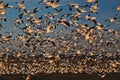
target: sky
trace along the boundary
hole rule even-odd
[[[99,0],[99,15],[95,14],[93,15],[96,16],[98,22],[103,23],[101,24],[106,24],[105,21],[106,19],[110,17],[114,17],[115,15],[115,13],[120,13],[120,11],[116,11],[115,9],[119,4],[120,6],[120,0]],[[7,27],[7,28],[0,30],[0,33],[4,34],[6,30],[7,31],[11,31],[13,30],[13,26],[14,26],[12,23],[14,19],[18,18],[19,13],[18,12],[16,9],[7,9],[7,11],[8,13],[4,15],[7,17],[7,22],[0,21],[1,24]],[[32,10],[36,7],[40,7],[40,10],[36,16],[37,17],[38,17],[42,14],[45,14],[49,12],[47,11],[51,12],[55,12],[54,11],[52,8],[46,9],[45,6],[46,5],[40,4],[37,3],[41,0],[25,0],[25,7],[26,5],[27,9]],[[86,0],[60,0],[60,7],[57,8],[59,9],[63,8],[63,13],[69,13],[68,7],[67,5],[69,4],[76,3],[80,5],[80,6],[84,6],[86,4],[85,1]],[[14,5],[16,8],[17,6],[15,2],[18,1],[16,2],[20,2],[23,0],[4,0],[4,4],[10,3],[8,4],[10,5]],[[109,27],[113,29],[118,29],[118,27],[119,25],[109,23]],[[21,31],[17,30],[15,30],[16,33],[19,32],[21,33]]]

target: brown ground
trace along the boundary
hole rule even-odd
[[[31,80],[120,80],[120,73],[112,73],[103,78],[102,78],[95,74],[90,74],[92,75],[84,73],[80,74],[82,73],[76,74],[71,73],[63,74],[59,74],[55,73],[53,74],[38,74],[31,76]],[[26,75],[22,75],[18,74],[20,75],[2,75],[0,76],[0,80],[26,80],[24,79],[28,76]]]

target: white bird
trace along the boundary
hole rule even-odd
[[[97,1],[95,0],[84,0],[89,3]]]
[[[120,4],[116,9],[116,10],[120,11]]]
[[[28,75],[25,80],[30,80],[30,75]]]
[[[1,61],[0,64],[0,69],[3,67],[3,63]]]
[[[59,0],[55,1],[57,2],[43,0],[43,2],[46,6],[46,8],[50,7],[54,8],[58,8],[56,7],[60,6]]]

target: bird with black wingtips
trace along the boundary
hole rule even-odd
[[[56,8],[59,6],[60,6],[60,0],[56,0],[56,2],[52,1],[42,0],[42,2],[46,5],[46,9],[47,8],[51,7],[55,9]]]
[[[94,22],[94,23],[96,27],[97,23],[96,17],[91,17],[91,19],[90,20]]]
[[[61,15],[60,18],[67,17],[71,16],[72,13],[65,13]]]
[[[57,12],[61,12],[63,9],[64,8],[59,9],[55,8],[55,9]]]
[[[39,7],[35,7],[32,11],[28,11],[27,13],[29,17],[35,17],[35,15],[39,10],[40,8]]]
[[[4,15],[8,13],[6,9],[5,8],[1,8],[3,9],[0,9],[0,15]]]
[[[3,41],[10,41],[12,36],[13,35],[6,36],[2,35],[2,37],[1,37]]]
[[[14,5],[10,5],[8,2],[4,7],[5,8],[13,8],[14,9],[15,8]]]
[[[95,4],[90,7],[90,13],[94,13],[98,14],[98,12],[97,12],[99,8],[98,5],[98,3]]]
[[[4,8],[3,1],[0,1],[0,9],[3,8]]]
[[[60,0],[56,0],[56,2],[52,3],[51,6],[52,8],[56,8],[60,6]]]
[[[90,7],[89,8],[94,4],[92,3],[98,4],[98,0],[85,0],[86,4],[87,2],[86,7]]]
[[[94,22],[94,26],[98,25],[97,24],[97,21],[95,16],[91,17],[91,15],[89,14],[85,16],[85,20],[92,21]]]
[[[79,9],[79,4],[74,3],[72,4],[68,4],[69,8],[70,12],[74,6],[75,9]]]
[[[70,22],[65,19],[60,18],[62,19],[56,21],[56,25],[60,24],[63,25],[67,30],[67,26],[71,26]]]
[[[4,32],[7,33],[9,35],[13,35],[14,32],[12,31],[7,32],[9,31]]]
[[[106,23],[108,21],[112,23],[116,21],[115,20],[118,18],[116,17],[111,17],[105,20]]]
[[[56,46],[55,41],[49,40],[47,41],[50,42],[51,42],[53,46]]]
[[[80,14],[81,13],[83,13],[87,12],[87,8],[88,7],[84,6],[83,7],[79,9]]]
[[[85,6],[80,6],[79,4],[75,3],[71,4],[68,4],[70,12],[72,9],[73,8],[75,8],[79,13],[83,13],[87,11],[86,10],[87,5]],[[80,8],[81,7],[83,8]]]
[[[103,31],[107,31],[107,29],[104,29],[104,26],[106,26],[100,23],[97,23],[96,28],[96,30]]]
[[[38,7],[36,7],[33,9],[33,13],[37,13],[38,12],[40,8]]]
[[[33,24],[36,24],[34,25],[40,26],[40,24],[41,20],[38,18],[33,17],[31,20]]]
[[[7,22],[7,21],[6,17],[0,17],[0,21],[4,21]]]
[[[55,11],[57,11],[51,14],[50,13],[51,12],[47,12],[49,13],[48,17],[49,18],[52,20],[56,17],[54,16],[58,16],[63,9],[62,8],[58,10],[59,9],[55,9]]]
[[[27,13],[24,12],[18,15],[20,20],[21,18],[22,20],[23,16]]]
[[[24,23],[23,19],[19,19],[17,18],[12,21],[14,25],[20,24],[19,25],[22,23]]]
[[[79,13],[81,12],[72,12],[72,14],[71,12],[72,16],[70,16],[70,18],[72,21],[72,23],[79,23],[77,22],[81,19],[83,19],[82,14],[84,12]]]
[[[5,6],[3,1],[2,0],[0,3],[0,15],[4,15],[8,13],[7,10],[7,8],[14,8],[14,6],[8,4],[8,2]],[[5,20],[6,22],[6,19]]]
[[[50,22],[49,21],[46,28],[46,32],[47,34],[53,31],[50,30],[51,26]]]
[[[60,10],[54,9],[57,11],[53,13],[48,12],[48,14],[42,16],[45,16],[46,18],[54,21],[54,18],[59,15],[62,10],[61,8]]]
[[[26,6],[24,4],[24,0],[20,3],[18,2],[16,2],[16,3],[18,7],[19,8],[15,8],[18,9],[18,12],[21,12],[19,11],[24,10],[27,14],[28,10],[27,11]]]
[[[5,6],[3,1],[0,1],[0,9],[5,8],[14,8],[14,6],[13,5],[9,5],[9,4],[8,2]]]

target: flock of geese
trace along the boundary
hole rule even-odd
[[[29,74],[29,76],[25,80],[29,80],[31,74],[43,73],[56,73],[54,72],[64,73],[71,72],[76,73],[80,72],[80,73],[84,72],[89,73],[96,73],[102,77],[103,77],[107,74],[113,72],[119,72],[120,70],[120,32],[116,30],[109,29],[103,28],[107,26],[106,24],[110,23],[118,25],[120,25],[120,15],[118,14],[120,10],[120,5],[114,9],[118,12],[115,17],[111,17],[106,19],[104,24],[100,23],[95,15],[100,15],[99,10],[99,4],[98,0],[85,0],[85,5],[81,5],[76,3],[71,3],[67,5],[66,6],[68,10],[67,10],[63,7],[61,7],[61,1],[63,0],[41,0],[36,3],[40,6],[38,7],[33,8],[33,10],[29,10],[27,6],[25,6],[26,1],[22,0],[21,2],[15,2],[13,6],[9,3],[4,3],[4,1],[0,1],[0,56],[0,75],[3,74]],[[8,18],[7,14],[11,14],[10,13],[8,9],[15,10],[19,13],[17,17],[13,20],[12,19],[9,22]],[[3,24],[2,23],[12,22],[13,26],[13,30],[11,31],[7,30],[7,27]],[[41,4],[43,9],[43,6],[47,12],[47,13],[40,14],[41,8]],[[5,33],[1,32],[5,29],[6,29]],[[19,31],[16,34],[15,31]]]

